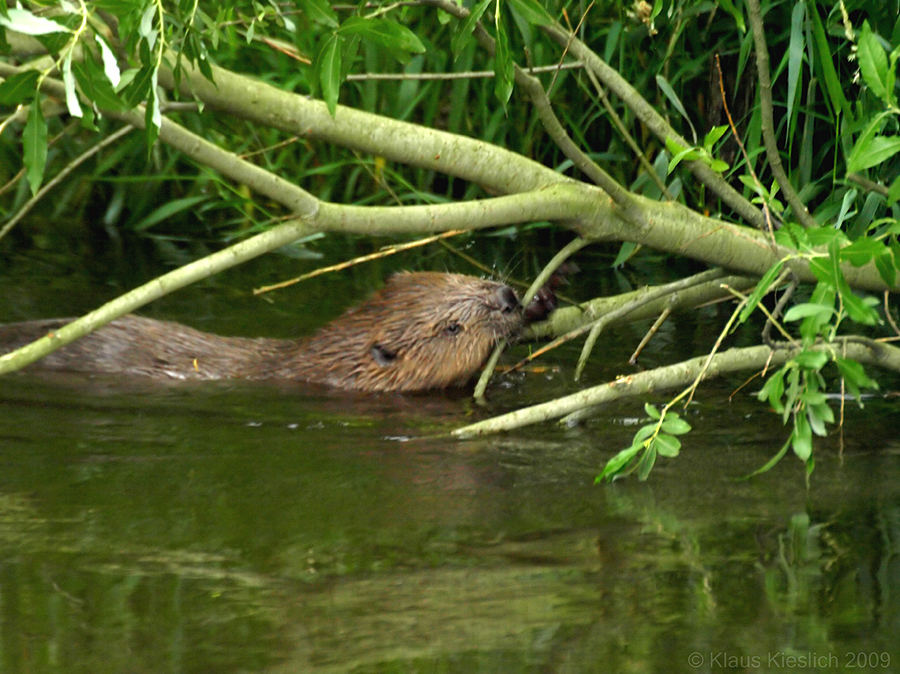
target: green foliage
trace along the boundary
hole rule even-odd
[[[630,446],[622,450],[608,461],[602,472],[597,477],[595,482],[615,479],[636,472],[640,480],[646,480],[659,456],[670,458],[678,457],[681,447],[681,442],[677,436],[687,434],[692,428],[679,414],[670,411],[671,403],[661,411],[649,404],[645,404],[645,411],[652,421],[638,430]]]

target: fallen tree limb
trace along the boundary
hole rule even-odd
[[[781,366],[797,353],[799,349],[781,349],[774,351],[767,346],[733,348],[713,356],[703,355],[683,362],[657,368],[650,371],[620,377],[614,381],[586,389],[561,398],[474,423],[452,431],[452,435],[459,438],[467,438],[514,429],[554,419],[558,419],[594,406],[624,398],[643,396],[651,392],[685,387],[693,383],[708,362],[703,380],[740,371],[765,370]],[[900,373],[900,348],[863,337],[844,337],[833,343],[817,345],[812,350],[823,351]]]

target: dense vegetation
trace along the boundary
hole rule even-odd
[[[723,334],[751,329],[750,315],[764,311],[767,323],[757,345],[724,349],[460,430],[462,436],[563,416],[572,420],[610,398],[669,388],[683,391],[661,410],[647,405],[648,422],[601,474],[607,478],[632,470],[645,478],[659,455],[676,456],[689,425],[676,412],[703,378],[728,371],[763,372],[761,396],[792,429],[776,459],[790,449],[813,470],[813,439],[844,420],[844,402],[877,385],[870,365],[900,372],[900,352],[888,342],[900,335],[889,300],[897,287],[900,178],[896,63],[900,50],[900,20],[889,6],[869,3],[707,2],[564,4],[536,0],[484,1],[464,7],[447,0],[333,6],[323,0],[285,4],[104,1],[84,5],[27,3],[23,9],[0,8],[0,209],[0,247],[34,246],[41,225],[29,230],[22,221],[94,223],[118,235],[237,243],[142,286],[46,339],[0,360],[0,372],[12,370],[167,292],[287,243],[304,250],[321,245],[323,231],[379,237],[538,224],[577,233],[533,286],[576,249],[596,241],[622,242],[616,265],[630,265],[651,249],[715,267],[675,283],[558,311],[535,335],[567,338],[588,333],[579,373],[601,331],[614,323],[685,310],[716,298],[737,301]],[[825,394],[841,390],[839,420]]]

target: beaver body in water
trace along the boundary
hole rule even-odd
[[[457,274],[430,272],[405,272],[392,276],[381,291],[309,337],[298,339],[237,338],[205,333],[180,324],[130,315],[117,320],[37,361],[32,368],[181,379],[266,378],[294,379],[365,391],[414,391],[463,385],[470,380],[498,341],[514,336],[524,325],[523,312],[514,290],[500,283]],[[57,319],[0,325],[0,350],[11,351],[60,328],[72,319]]]

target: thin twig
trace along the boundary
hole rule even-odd
[[[640,354],[655,334],[656,335],[660,328],[667,319],[671,315],[672,311],[670,307],[666,307],[657,318],[654,323],[646,333],[628,361],[629,365],[635,365]]]
[[[275,290],[281,289],[323,274],[342,270],[364,262],[389,256],[399,252],[426,245],[438,240],[464,233],[468,230],[452,230],[411,242],[390,246],[371,254],[354,258],[331,266],[319,268],[306,274],[278,283],[253,289],[253,294],[258,295]]]
[[[495,71],[469,71],[467,72],[441,73],[371,73],[349,74],[346,79],[350,81],[443,81],[467,79],[487,79],[495,77]],[[560,70],[584,68],[580,62],[571,62],[545,66],[536,66],[528,68],[529,73],[538,73],[556,72]]]
[[[591,1],[587,8],[583,11],[578,23],[574,30],[571,31],[572,33],[571,37],[567,44],[563,47],[562,53],[560,56],[558,67],[547,89],[548,91],[552,91],[553,87],[554,86],[560,69],[562,68],[563,62],[567,54],[572,41],[586,19],[590,11],[595,4],[595,0],[591,0]]]
[[[762,190],[762,184],[754,169],[753,164],[739,135],[735,124],[730,112],[724,87],[723,75],[720,60],[718,52],[715,57],[716,61],[720,94],[722,100],[723,108],[726,114],[732,134],[744,158],[747,169],[757,186]],[[762,201],[762,208],[767,232],[769,235],[771,243],[774,249],[776,244],[774,239],[771,209],[764,199]]]
[[[687,399],[684,404],[684,409],[687,409],[691,402],[695,393],[726,336],[730,333],[732,327],[746,304],[746,299],[737,305],[728,321],[721,331],[706,360],[696,377],[688,389],[690,392]]]
[[[791,298],[798,285],[798,281],[795,274],[791,270],[787,270],[771,285],[778,288],[790,275],[791,281],[782,296],[778,301],[771,314],[767,314],[767,321],[761,334],[762,340],[768,345],[772,346],[771,333],[771,328],[781,316],[784,309]],[[786,332],[779,323],[778,327],[782,334],[786,334]]]
[[[678,291],[720,278],[725,274],[721,269],[712,269],[682,280],[661,286],[650,291],[643,296],[618,308],[559,337],[543,347],[535,351],[514,366],[512,370],[518,369],[543,354],[595,328],[598,324],[604,328],[608,325],[647,304]]]
[[[621,118],[610,101],[605,89],[593,71],[585,68],[585,72],[591,81],[613,125],[638,159],[647,174],[667,200],[674,201],[674,197],[664,182],[659,176],[652,164],[635,140],[633,136],[627,129]]]
[[[759,0],[748,0],[747,8],[755,45],[760,98],[760,108],[765,149],[773,176],[778,183],[796,218],[806,228],[818,226],[786,175],[782,164],[774,131],[772,92],[769,68],[769,59]]]

